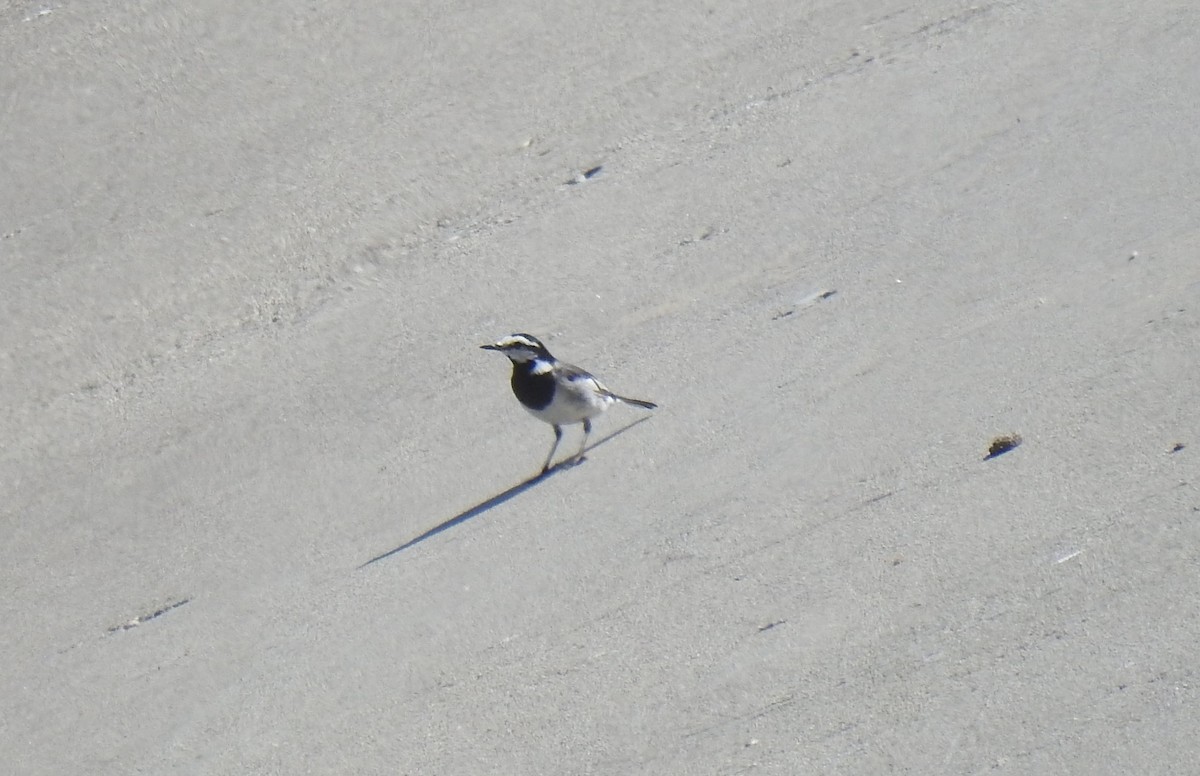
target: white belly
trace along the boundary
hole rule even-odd
[[[558,426],[579,423],[602,414],[615,400],[610,396],[589,390],[560,389],[556,393],[554,399],[547,407],[541,409],[525,408],[534,416],[547,423]]]

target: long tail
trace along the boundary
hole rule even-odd
[[[643,408],[652,410],[657,408],[657,404],[647,401],[625,397],[614,394],[612,394],[613,397],[624,403],[638,406]]]

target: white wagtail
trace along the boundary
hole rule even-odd
[[[528,334],[518,333],[506,337],[493,344],[481,346],[484,350],[494,350],[505,354],[513,363],[511,386],[517,399],[533,416],[552,425],[556,437],[541,472],[547,472],[562,436],[562,425],[583,423],[584,436],[574,460],[581,460],[591,428],[591,419],[601,414],[613,404],[619,402],[654,410],[658,406],[651,402],[619,396],[608,389],[591,374],[575,366],[557,361],[540,340]]]

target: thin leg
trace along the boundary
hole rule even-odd
[[[582,461],[584,452],[585,452],[587,440],[591,430],[591,426],[590,419],[585,419],[583,422],[583,427],[584,435],[577,454],[575,457],[576,462]]]
[[[555,435],[555,439],[543,467],[542,472],[543,473],[547,472],[550,468],[550,464],[562,436],[562,430],[560,426],[555,425],[553,427]]]

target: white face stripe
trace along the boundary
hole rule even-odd
[[[531,335],[516,333],[503,338],[490,347],[503,353],[515,363],[526,363],[540,359],[553,363],[554,359],[549,354],[544,345]]]
[[[521,335],[511,335],[500,339],[494,346],[500,349],[519,348],[523,348],[531,350],[539,350],[539,343]]]
[[[535,358],[531,373],[535,375],[541,375],[553,370],[554,366],[552,363],[543,359],[539,359]]]

